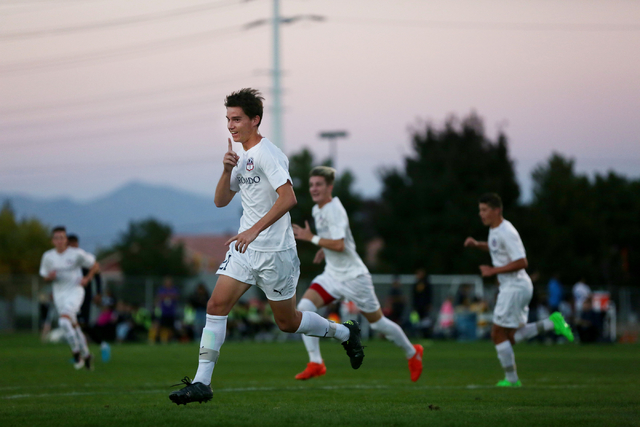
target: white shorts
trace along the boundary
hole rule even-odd
[[[358,309],[365,313],[372,313],[377,311],[380,307],[374,288],[370,274],[362,274],[353,279],[345,281],[339,281],[327,273],[324,273],[314,278],[310,288],[316,290],[327,304],[332,300],[326,298],[326,296],[319,292],[315,285],[319,285],[325,291],[334,299],[345,299],[353,302]]]
[[[493,314],[493,323],[504,328],[517,328],[527,323],[529,310],[528,306],[531,300],[533,291],[531,287],[526,287],[514,286],[499,290],[497,300]]]
[[[69,316],[74,322],[78,319],[76,317],[79,312],[84,300],[85,292],[85,288],[81,286],[77,286],[68,290],[53,293],[53,299],[59,316],[64,315]]]
[[[226,255],[216,274],[230,277],[246,284],[258,286],[265,294],[267,298],[272,301],[288,300],[295,295],[300,272],[300,262],[298,258],[296,248],[275,252],[261,252],[247,249],[245,253],[241,253],[234,248],[236,242],[232,242]]]

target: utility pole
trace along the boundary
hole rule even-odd
[[[284,149],[284,139],[282,131],[282,114],[281,91],[281,79],[280,56],[280,4],[279,0],[273,0],[273,20],[272,24],[273,30],[273,68],[272,72],[273,80],[273,113],[273,121],[272,127],[273,137],[272,142],[283,151]]]
[[[337,139],[342,137],[345,138],[349,135],[347,131],[326,131],[319,134],[320,138],[328,139],[330,146],[330,156],[332,163],[332,167],[337,170]]]

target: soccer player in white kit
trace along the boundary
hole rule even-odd
[[[265,294],[272,309],[276,324],[284,332],[305,334],[313,336],[334,338],[343,343],[354,369],[359,369],[364,355],[357,322],[349,321],[342,324],[333,323],[313,312],[296,311],[296,288],[300,272],[295,240],[291,226],[289,210],[297,203],[288,169],[288,159],[272,142],[261,136],[258,130],[263,114],[262,96],[256,89],[243,89],[227,96],[225,103],[227,110],[227,126],[234,141],[242,144],[240,155],[234,153],[231,138],[223,161],[224,169],[216,189],[214,200],[217,207],[227,206],[237,192],[241,193],[243,212],[241,219],[239,233],[228,241],[229,249],[217,273],[219,277],[207,306],[206,324],[201,338],[198,370],[192,382],[187,376],[182,381],[186,386],[180,390],[171,393],[169,397],[177,405],[211,400],[213,393],[210,385],[213,370],[218,360],[219,352],[225,338],[228,313],[244,293],[252,286],[258,286]]]
[[[532,282],[525,270],[528,265],[524,246],[518,232],[510,222],[502,217],[502,200],[496,193],[488,193],[479,198],[479,215],[484,225],[490,227],[488,241],[477,241],[469,236],[464,243],[464,247],[473,247],[490,252],[493,266],[483,265],[479,267],[483,277],[497,276],[500,285],[496,304],[494,309],[491,336],[496,348],[498,358],[505,373],[505,378],[495,385],[502,387],[520,387],[521,383],[517,375],[513,344],[529,339],[541,333],[554,330],[556,334],[564,335],[569,341],[573,341],[573,334],[560,312],[555,312],[547,319],[527,324],[529,310],[528,306],[533,292]]]
[[[416,382],[421,374],[423,349],[422,345],[412,345],[401,327],[384,316],[381,310],[368,269],[357,253],[354,239],[351,232],[346,211],[338,198],[332,196],[333,185],[335,178],[335,169],[325,166],[319,166],[311,170],[309,184],[311,196],[315,204],[312,211],[318,235],[313,235],[307,221],[304,228],[294,224],[293,228],[296,239],[312,242],[320,247],[313,262],[320,263],[324,257],[326,264],[325,271],[314,279],[298,305],[298,310],[305,312],[313,312],[337,299],[344,299],[352,301],[370,323],[372,329],[379,332],[403,350],[408,361],[411,380]],[[310,360],[305,370],[294,377],[299,380],[305,380],[326,374],[326,367],[322,359],[318,337],[303,335],[303,340],[309,355]]]
[[[77,316],[84,300],[85,288],[91,281],[93,277],[99,270],[99,265],[92,254],[88,253],[81,249],[68,246],[66,230],[63,226],[52,229],[52,241],[54,248],[45,252],[42,257],[39,274],[47,281],[52,283],[53,299],[59,316],[58,323],[63,332],[66,339],[70,346],[75,360],[74,367],[78,369],[84,368],[93,369],[92,356],[89,351],[86,338],[77,322]],[[83,277],[81,268],[89,268],[89,273]]]

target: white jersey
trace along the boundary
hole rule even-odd
[[[369,272],[366,266],[357,253],[355,242],[350,229],[348,217],[346,211],[340,201],[337,197],[333,197],[332,200],[321,208],[317,205],[314,206],[312,212],[314,218],[318,236],[322,238],[334,240],[344,239],[344,252],[333,251],[323,247],[326,263],[325,272],[337,280],[342,282],[353,279],[363,274],[368,274]]]
[[[240,223],[239,233],[249,229],[267,214],[279,197],[276,191],[280,186],[292,181],[288,171],[289,161],[283,152],[267,139],[263,138],[259,143],[250,149],[239,153],[240,158],[236,167],[232,170],[230,186],[231,191],[240,192],[241,196],[243,211]],[[282,251],[296,247],[295,240],[291,224],[290,214],[287,212],[273,224],[261,232],[258,236],[248,247],[254,251],[267,252]]]
[[[574,302],[574,307],[575,311],[580,312],[582,311],[582,307],[584,302],[589,296],[591,294],[591,290],[589,286],[582,282],[578,282],[573,286],[572,291]]]
[[[493,265],[496,267],[502,267],[514,261],[525,258],[526,254],[524,246],[518,232],[512,224],[504,218],[497,228],[491,228],[489,232],[488,245]],[[531,280],[524,268],[514,272],[497,274],[501,289],[508,286],[517,286],[532,287]]]
[[[79,248],[68,247],[64,252],[58,253],[55,248],[47,251],[43,254],[39,272],[42,277],[48,276],[52,271],[56,271],[56,277],[52,283],[54,298],[59,294],[65,293],[79,287],[82,279],[81,267],[91,268],[96,261],[95,256]]]

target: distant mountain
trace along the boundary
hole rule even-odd
[[[93,251],[98,247],[110,246],[122,231],[127,230],[129,222],[151,217],[163,223],[171,225],[174,233],[189,234],[235,232],[238,228],[241,209],[239,197],[234,198],[230,205],[222,209],[216,207],[212,199],[169,187],[133,182],[126,185],[105,196],[90,202],[76,202],[70,199],[39,199],[26,196],[0,193],[0,202],[9,200],[18,218],[35,217],[49,226],[65,225],[69,233],[78,234],[83,248]]]

